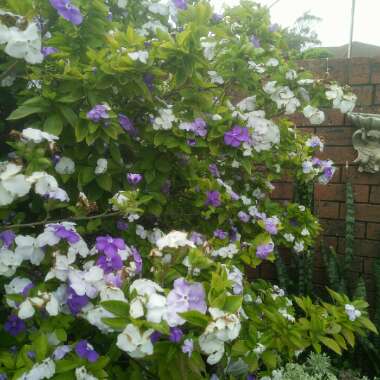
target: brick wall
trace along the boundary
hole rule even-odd
[[[322,238],[327,244],[335,247],[339,255],[344,254],[345,241],[344,237],[345,227],[345,183],[349,179],[353,185],[356,215],[355,236],[355,258],[351,269],[353,277],[363,276],[366,282],[370,301],[374,296],[374,285],[372,278],[373,259],[380,256],[380,173],[376,174],[359,173],[353,161],[357,156],[352,146],[352,135],[355,129],[353,125],[338,111],[326,110],[326,122],[318,126],[311,126],[302,115],[297,115],[294,120],[299,130],[314,133],[322,137],[325,142],[325,150],[320,158],[331,158],[337,166],[337,170],[331,182],[326,186],[316,185],[314,195],[315,213],[319,218],[323,229]],[[333,80],[337,80],[342,84],[350,84],[358,97],[356,112],[380,113],[380,59],[355,58],[351,60],[342,59],[336,60],[309,60],[300,62],[300,66],[315,73],[317,77],[328,77]],[[274,199],[291,199],[293,194],[293,183],[278,183],[272,195]],[[323,286],[326,282],[324,266],[319,252],[317,252],[314,282]],[[261,270],[261,276],[271,279],[275,277],[275,270],[273,265],[265,265]]]

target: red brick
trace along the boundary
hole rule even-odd
[[[323,109],[323,110],[325,114],[325,121],[320,125],[317,126],[319,127],[334,126],[343,126],[345,123],[345,116],[340,111],[332,109]],[[302,113],[296,113],[298,114],[293,114],[289,116],[289,119],[294,122],[296,126],[301,127],[310,127],[311,125],[308,119],[304,117]]]
[[[353,184],[380,185],[380,173],[375,174],[365,173],[361,173],[357,170],[357,166],[349,166],[347,170],[345,169],[342,170],[342,182],[346,182],[348,178]]]
[[[316,133],[324,142],[326,146],[352,146],[352,136],[353,132],[352,127],[332,127],[328,128],[322,127],[318,127],[320,128],[316,128]]]
[[[370,203],[380,203],[380,186],[372,186],[371,188]]]
[[[334,161],[334,163],[339,164],[344,164],[348,163],[349,164],[356,158],[356,154],[352,147],[325,147],[324,152],[317,155],[322,159],[330,159]]]
[[[329,184],[327,185],[315,185],[315,200],[336,201],[340,201],[344,202],[346,198],[346,184]],[[354,201],[358,203],[367,203],[369,199],[369,186],[365,185],[353,185],[354,197]]]
[[[272,191],[271,196],[272,199],[282,199],[291,200],[293,197],[293,193],[294,185],[291,183],[286,183],[282,182],[280,183],[274,183],[275,189]]]
[[[349,84],[368,84],[370,80],[370,68],[369,61],[370,60],[366,59],[363,61],[359,61],[353,60],[350,62],[348,72],[349,70]]]
[[[335,166],[336,169],[332,178],[330,181],[330,183],[341,183],[341,175],[342,167],[340,166]]]
[[[297,127],[297,130],[301,132],[302,133],[314,135],[315,133],[315,128],[311,127]]]
[[[356,256],[367,257],[377,257],[379,256],[380,248],[380,241],[356,239],[354,242],[354,253]],[[338,248],[338,252],[343,253],[344,253],[345,247],[345,239],[343,238],[339,238]]]
[[[375,105],[380,104],[380,85],[376,85],[375,88],[374,103]]]
[[[363,273],[364,263],[364,258],[359,256],[354,256],[350,267],[350,271],[361,273]],[[345,255],[343,254],[338,254],[337,256],[338,260],[342,263],[344,263],[344,259]]]
[[[319,269],[316,268],[313,272],[313,282],[317,284],[327,285],[326,284],[328,283],[328,279],[325,270]]]
[[[346,225],[344,220],[330,220],[322,219],[321,218],[320,223],[323,229],[323,234],[326,235],[335,236],[339,236],[344,237],[345,235]],[[366,229],[365,223],[361,222],[356,222],[355,224],[354,233],[356,238],[363,238],[365,237]]]
[[[380,240],[380,223],[368,223],[367,226],[366,236],[368,240],[369,239]]]
[[[380,222],[380,205],[364,204],[356,204],[355,207],[355,219],[359,221],[378,222]],[[341,216],[344,216],[345,208],[346,207],[341,207],[341,211],[340,212]]]
[[[322,218],[328,218],[335,219],[339,218],[339,205],[341,205],[337,202],[319,201],[320,202],[316,202],[315,209],[316,207],[316,215]]]
[[[309,71],[310,71],[318,77],[323,76],[326,72],[326,68],[327,68],[325,60],[317,59],[311,59],[309,60],[300,60],[298,61],[298,65],[301,70],[303,69]]]
[[[354,86],[352,87],[353,91],[357,96],[357,105],[360,106],[368,106],[372,105],[373,101],[373,93],[374,89],[372,85],[364,85],[362,86]]]
[[[330,59],[326,62],[328,62],[328,71],[329,73],[328,78],[332,80],[335,80],[342,84],[344,84],[348,83],[349,72],[348,71],[349,67],[348,62],[347,60],[339,59]]]
[[[373,63],[371,66],[371,83],[373,84],[380,83],[380,63]]]

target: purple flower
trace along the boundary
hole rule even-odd
[[[191,357],[194,347],[193,340],[191,339],[185,339],[184,344],[183,342],[182,349],[181,347],[183,353],[188,354],[189,357]]]
[[[208,168],[210,172],[213,177],[219,177],[220,175],[218,168],[216,164],[210,164],[208,167]]]
[[[71,287],[68,287],[67,292],[67,304],[72,314],[75,315],[81,312],[81,311],[89,302],[89,298],[85,295],[81,296],[76,293]]]
[[[102,104],[98,104],[93,107],[87,114],[87,118],[95,123],[96,123],[100,122],[103,118],[105,120],[109,119],[109,115],[108,113],[110,109],[108,105]]]
[[[261,47],[260,40],[254,35],[252,35],[251,38],[251,42],[255,48],[259,48]]]
[[[21,293],[25,298],[27,297],[30,291],[30,290],[34,288],[34,284],[32,282],[30,283],[24,287],[24,288]]]
[[[183,334],[182,330],[180,328],[176,327],[171,327],[170,330],[169,340],[174,343],[178,343],[182,340]]]
[[[148,88],[151,93],[154,89],[154,83],[153,85],[154,79],[154,75],[149,73],[145,73],[143,78],[144,82]]]
[[[126,246],[124,240],[120,238],[114,238],[108,235],[106,236],[100,236],[96,238],[96,248],[98,252],[102,252],[109,256],[116,254],[117,254],[119,249],[121,250],[125,250]]]
[[[273,253],[274,245],[272,241],[271,243],[258,245],[256,249],[256,256],[261,259],[263,260],[267,259],[267,258],[272,251]]]
[[[238,214],[238,218],[244,223],[245,223],[249,222],[250,218],[250,214],[249,216],[246,212],[243,211],[240,211]]]
[[[269,28],[269,32],[276,32],[279,28],[279,26],[276,22],[275,24],[271,24]]]
[[[60,346],[59,346],[54,350],[53,355],[52,354],[54,360],[59,360],[63,359],[66,355],[67,353],[71,352],[71,347],[68,345],[62,345]]]
[[[256,376],[252,374],[250,374],[248,375],[246,380],[256,380]]]
[[[54,166],[61,160],[61,156],[58,154],[54,154],[51,159]]]
[[[8,249],[13,243],[15,239],[16,236],[14,232],[10,230],[7,230],[0,233],[0,240],[2,241],[3,245],[3,247]]]
[[[220,229],[216,229],[218,230],[215,230],[213,234],[214,236],[215,237],[222,240],[225,239],[228,235],[228,233]]]
[[[319,163],[323,173],[322,174],[318,179],[319,182],[323,184],[327,184],[332,178],[335,172],[335,169],[331,160],[321,160]]]
[[[201,234],[197,232],[192,232],[190,236],[190,240],[196,245],[202,245],[204,241],[202,234]]]
[[[238,238],[238,230],[234,225],[229,232],[229,236],[231,241],[236,241]]]
[[[167,297],[168,315],[168,322],[170,326],[175,326],[183,323],[183,319],[176,313],[186,312],[187,311],[196,310],[204,314],[207,309],[205,298],[205,292],[202,283],[189,283],[183,278],[179,278],[174,281],[173,288],[169,293]]]
[[[277,217],[269,217],[271,218],[266,218],[264,221],[264,227],[266,231],[272,235],[276,235],[278,232],[278,227],[279,221]]]
[[[105,255],[101,255],[98,259],[96,263],[96,265],[102,268],[104,272],[104,273],[108,273],[113,272],[119,270],[123,267],[123,263],[121,257],[116,253],[111,253],[113,254]]]
[[[42,47],[41,52],[44,57],[46,57],[50,55],[58,52],[58,49],[54,47]]]
[[[234,147],[238,147],[244,142],[249,142],[250,140],[249,133],[247,128],[238,126],[234,126],[232,129],[224,134],[224,140],[225,144]]]
[[[161,188],[161,190],[163,193],[168,195],[170,192],[171,186],[171,182],[170,180],[166,180],[164,184]]]
[[[71,244],[74,244],[80,241],[80,236],[74,231],[67,228],[62,225],[57,224],[57,225],[52,226],[54,227],[54,234],[58,237],[66,241]]]
[[[217,207],[221,205],[220,193],[217,191],[209,191],[205,194],[207,195],[207,199],[205,203],[206,207],[210,205],[214,207]]]
[[[142,264],[143,266],[142,258],[139,252],[135,247],[131,247],[132,256],[136,266],[136,271],[137,273],[141,273],[142,271]]]
[[[2,373],[0,375],[0,380],[7,380],[8,378],[6,374]]]
[[[187,145],[191,146],[195,146],[196,144],[196,140],[194,139],[187,139],[187,142],[186,140]]]
[[[16,315],[10,315],[4,325],[4,330],[14,337],[26,330],[26,327],[25,322]]]
[[[28,350],[27,355],[29,359],[34,360],[36,357],[36,352],[34,351],[29,351]]]
[[[205,137],[207,134],[207,125],[205,121],[201,118],[197,118],[191,125],[192,125],[192,130],[195,134],[196,136]]]
[[[119,219],[117,222],[117,228],[121,231],[126,231],[128,228],[128,223],[122,219]]]
[[[139,184],[142,180],[142,175],[137,173],[128,173],[127,175],[127,179],[130,185],[135,185]]]
[[[155,331],[150,335],[150,339],[153,344],[157,342],[162,336],[162,332],[161,334],[159,331]]]
[[[97,361],[99,357],[99,355],[89,343],[85,340],[80,340],[75,347],[75,351],[80,358],[86,359],[90,362],[93,363]]]
[[[223,18],[224,16],[221,14],[213,13],[212,18],[213,21],[216,22],[220,22]]]
[[[122,128],[130,135],[134,137],[137,136],[138,132],[136,128],[134,126],[132,121],[125,115],[120,113],[118,116],[119,123]]]
[[[115,287],[121,288],[123,281],[121,276],[119,273],[113,274],[115,273],[110,273],[105,275],[105,282]]]
[[[83,19],[83,17],[78,8],[74,6],[70,3],[70,0],[50,0],[50,4],[57,10],[58,14],[68,21],[69,21],[75,25],[78,25],[82,23]]]
[[[187,9],[187,1],[185,0],[172,0],[173,3],[177,9],[179,9],[183,10]]]

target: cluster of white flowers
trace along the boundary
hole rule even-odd
[[[314,125],[318,125],[324,122],[325,118],[325,116],[324,112],[315,107],[308,105],[303,109],[303,113],[305,117],[309,119],[310,123]]]
[[[225,259],[226,258],[231,258],[238,253],[238,248],[237,250],[236,244],[232,243],[231,242],[228,246],[222,247],[218,249],[213,251],[211,254],[213,257],[220,257]]]
[[[351,93],[347,93],[345,94],[341,86],[334,84],[327,86],[328,89],[325,94],[327,99],[333,101],[333,107],[340,110],[342,113],[346,113],[350,112],[354,109],[356,102],[357,98],[355,94]]]
[[[41,362],[42,363],[37,363],[33,365],[33,366],[29,371],[25,372],[22,376],[17,379],[19,380],[38,380],[49,379],[53,377],[55,373],[56,369],[56,367],[55,362],[50,358],[48,358]]]
[[[134,61],[138,61],[145,64],[147,63],[149,57],[149,53],[146,51],[135,51],[137,52],[132,52],[128,53],[128,56]]]
[[[168,130],[172,128],[174,123],[178,120],[177,119],[174,114],[172,109],[170,108],[163,108],[158,111],[159,115],[153,120],[153,129],[156,130]]]
[[[353,305],[349,304],[346,304],[345,307],[345,311],[350,321],[355,321],[359,316],[360,318],[361,314],[360,310],[356,309]]]
[[[278,86],[276,81],[269,81],[264,85],[263,89],[270,97],[276,104],[278,109],[285,109],[285,114],[289,115],[295,113],[297,109],[301,104],[299,100],[298,100],[293,92],[288,86]]]
[[[59,139],[57,136],[48,133],[40,130],[39,129],[31,128],[30,127],[25,129],[21,132],[21,139],[26,142],[32,142],[37,144],[42,142],[44,141],[53,142]]]
[[[153,329],[149,329],[141,333],[139,328],[132,324],[128,324],[122,333],[118,335],[116,346],[126,352],[133,358],[141,358],[153,354],[153,345],[150,338],[151,334],[155,331]]]
[[[25,29],[21,29],[15,26],[8,27],[0,22],[0,45],[5,44],[4,52],[12,57],[22,59],[31,64],[37,64],[43,62],[43,56],[41,52],[42,43],[41,42],[41,34],[37,23],[31,22]],[[7,13],[12,17],[18,19],[22,17]]]
[[[211,83],[218,84],[223,84],[224,82],[224,80],[221,75],[220,75],[215,71],[208,71],[208,73],[210,77]]]

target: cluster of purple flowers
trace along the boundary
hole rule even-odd
[[[95,123],[99,123],[102,120],[108,120],[109,118],[109,110],[110,110],[109,106],[108,106],[104,104],[98,104],[93,107],[87,114],[87,118]]]
[[[118,116],[119,123],[120,125],[130,136],[135,137],[138,135],[138,131],[134,126],[133,122],[125,115],[121,113]]]
[[[61,239],[66,240],[69,244],[73,244],[77,243],[80,239],[80,238],[79,234],[72,230],[62,225],[58,224],[53,226],[54,228],[54,234]]]
[[[212,176],[217,178],[218,176],[219,178],[220,174],[218,168],[216,164],[210,164],[208,167],[209,170]]]
[[[214,236],[215,237],[222,240],[226,239],[228,237],[228,233],[220,229],[216,229],[218,230],[215,230],[213,234]]]
[[[92,363],[96,362],[98,360],[99,356],[99,355],[89,343],[85,340],[80,340],[75,347],[75,351],[79,357],[87,360]]]
[[[99,252],[104,254],[97,259],[97,265],[103,269],[106,274],[112,272],[120,270],[123,266],[123,262],[122,259],[118,253],[118,250],[125,250],[126,248],[124,240],[120,238],[114,238],[110,236],[101,236],[96,238],[96,248]]]
[[[70,312],[74,315],[75,315],[79,314],[82,310],[89,302],[89,298],[85,295],[78,295],[71,287],[67,287],[67,305],[69,308]]]
[[[172,0],[173,4],[177,7],[176,8],[183,10],[186,10],[187,8],[187,1],[185,0]]]
[[[79,25],[83,22],[83,17],[79,9],[75,6],[71,4],[70,0],[50,0],[50,4],[57,10],[58,14],[68,21],[75,25]]]
[[[8,248],[12,245],[14,241],[16,236],[14,232],[10,230],[7,230],[0,233],[0,239],[4,248]]]
[[[42,47],[41,52],[44,57],[46,57],[52,54],[54,54],[58,52],[58,49],[54,47]]]
[[[262,260],[264,260],[272,253],[274,249],[274,245],[273,242],[271,242],[267,244],[262,244],[257,246],[256,251],[256,256]]]
[[[250,140],[250,138],[248,128],[236,125],[229,131],[224,134],[224,140],[225,144],[231,146],[235,148],[240,147],[242,143],[251,141]]]
[[[319,183],[323,184],[327,184],[332,178],[335,172],[335,167],[333,166],[333,162],[330,160],[322,160],[314,156],[311,160],[302,162],[302,167],[303,173],[308,174],[313,172],[314,171],[320,172],[321,173],[319,177],[318,178]]]
[[[8,333],[13,336],[16,336],[26,330],[26,327],[25,322],[16,315],[12,314],[8,318],[4,325],[4,330]]]
[[[221,199],[219,191],[213,190],[215,191],[208,191],[206,194],[207,198],[205,204],[207,206],[219,207],[221,204]]]

